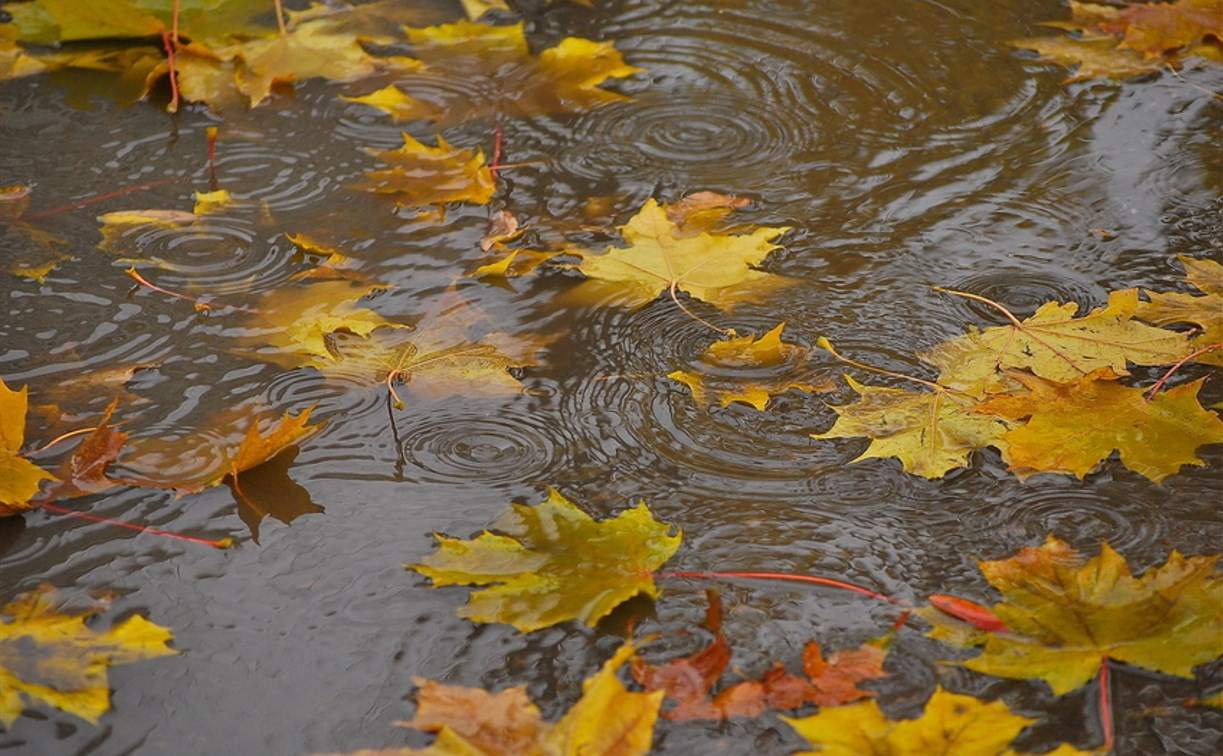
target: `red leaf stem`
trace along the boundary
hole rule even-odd
[[[897,600],[869,589],[836,579],[787,573],[763,572],[668,572],[664,573],[654,573],[655,578],[690,578],[703,579],[736,578],[763,579],[792,581],[812,583],[844,589],[894,604],[899,603]]]

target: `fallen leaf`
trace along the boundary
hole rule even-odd
[[[344,98],[379,108],[397,120],[430,120],[446,126],[460,121],[500,116],[527,117],[543,114],[581,112],[630,98],[599,88],[606,80],[626,77],[642,70],[626,64],[612,44],[570,37],[532,58],[527,45],[523,24],[496,26],[461,21],[452,24],[406,29],[416,59],[425,64],[421,77],[438,80],[438,85],[424,86],[419,97],[393,86],[364,97]]]
[[[1141,389],[1123,386],[1107,367],[1068,382],[1050,381],[1017,372],[1012,376],[1027,388],[1025,393],[994,396],[971,411],[1015,421],[1028,418],[1027,422],[1006,432],[1002,437],[1003,458],[1021,478],[1040,472],[1068,473],[1082,479],[1116,450],[1125,466],[1157,483],[1179,471],[1183,465],[1204,466],[1195,453],[1199,446],[1223,442],[1223,422],[1216,413],[1203,409],[1196,398],[1204,379],[1167,389],[1148,401]]]
[[[57,481],[56,477],[19,455],[24,442],[28,398],[28,386],[14,392],[0,379],[0,517],[16,514],[31,508],[30,499],[38,493],[43,480]]]
[[[1009,369],[1027,370],[1040,377],[1056,381],[1070,381],[1086,375],[1099,368],[1109,368],[1118,375],[1126,375],[1126,364],[1156,365],[1173,363],[1191,352],[1186,335],[1145,325],[1132,319],[1139,304],[1137,289],[1110,292],[1107,306],[1093,310],[1081,318],[1074,318],[1078,308],[1074,303],[1046,302],[1030,317],[1021,322],[1008,313],[1011,325],[976,330],[944,342],[928,352],[917,354],[921,359],[940,368],[939,384],[977,396],[1008,391],[1016,386],[1005,371]]]
[[[936,627],[931,636],[963,646],[984,645],[982,654],[959,664],[980,673],[1015,679],[1041,679],[1048,683],[1055,695],[1063,695],[1089,682],[1108,659],[1189,679],[1195,666],[1215,660],[1223,653],[1223,579],[1215,568],[1220,556],[1184,557],[1174,550],[1163,565],[1134,578],[1125,560],[1105,543],[1097,557],[1087,558],[1052,534],[1041,547],[1025,547],[1010,559],[977,562],[984,576],[1005,600],[991,609],[1008,628],[1009,633],[957,632],[958,621],[932,609],[919,613]]]
[[[50,487],[38,503],[96,493],[109,489],[118,484],[106,476],[107,469],[118,457],[128,434],[114,430],[108,423],[118,404],[117,398],[110,404],[94,429],[57,470],[58,482]]]
[[[1201,292],[1202,296],[1180,293],[1163,293],[1146,291],[1148,301],[1138,303],[1135,315],[1139,319],[1161,326],[1176,323],[1188,323],[1198,326],[1202,331],[1193,338],[1192,345],[1195,351],[1213,345],[1223,343],[1223,265],[1211,259],[1196,259],[1180,256],[1180,260],[1186,271],[1186,280]],[[1198,362],[1223,367],[1223,349],[1216,349],[1202,354],[1194,359]]]
[[[780,717],[818,750],[800,756],[859,756],[863,754],[888,754],[892,756],[924,756],[928,754],[945,754],[949,756],[1008,756],[1016,753],[1007,747],[1020,731],[1037,720],[1013,714],[1003,701],[985,702],[970,696],[948,692],[940,686],[935,689],[921,716],[915,719],[889,720],[874,700],[824,710],[805,718]],[[1049,753],[1059,756],[1085,753],[1065,744]]]
[[[535,507],[518,504],[492,524],[492,531],[468,541],[437,535],[438,551],[410,568],[432,579],[435,586],[460,585],[491,586],[473,592],[467,604],[459,609],[459,615],[477,622],[504,622],[524,632],[575,619],[592,626],[623,602],[640,593],[655,599],[659,594],[651,573],[666,561],[679,546],[681,534],[669,535],[671,527],[655,520],[645,503],[598,523],[552,489],[546,499]]]
[[[28,185],[14,185],[0,188],[0,243],[6,248],[1,270],[11,274],[44,283],[47,275],[70,256],[63,251],[68,245],[67,239],[23,220],[22,217],[28,206],[31,189]],[[0,79],[3,79],[3,34],[4,26],[0,24]],[[16,239],[5,239],[10,232]]]
[[[763,412],[772,396],[793,389],[812,392],[827,391],[833,387],[827,382],[809,383],[811,350],[781,340],[784,322],[757,339],[747,336],[714,342],[701,357],[700,372],[690,370],[674,371],[666,376],[688,386],[698,404],[716,401],[722,408],[736,401],[746,403]]]
[[[397,204],[404,206],[421,206],[454,202],[472,202],[478,204],[487,204],[495,191],[495,184],[489,167],[485,164],[483,152],[452,148],[439,134],[437,147],[428,147],[403,132],[404,145],[399,149],[382,151],[366,150],[371,154],[390,164],[392,168],[366,173],[367,182],[354,185],[357,189],[366,189],[383,194],[392,194]]]
[[[1100,78],[1122,79],[1161,70],[1165,64],[1159,61],[1146,60],[1140,55],[1130,50],[1118,50],[1114,38],[1078,39],[1064,37],[1042,37],[1009,41],[1013,46],[1034,51],[1040,55],[1040,61],[1078,68],[1062,82],[1069,83]]]
[[[806,643],[803,654],[804,677],[791,675],[779,661],[758,681],[742,681],[726,688],[711,698],[710,692],[729,662],[731,653],[721,629],[722,613],[720,599],[712,590],[705,624],[714,634],[713,643],[692,655],[654,667],[638,657],[633,660],[632,675],[648,691],[661,690],[677,705],[662,714],[666,718],[679,721],[699,719],[727,719],[738,716],[755,717],[771,710],[793,709],[808,703],[823,707],[839,706],[874,694],[856,687],[859,682],[884,676],[883,665],[886,653],[881,643],[868,643],[859,648],[839,651],[825,659],[819,644],[814,641]]]
[[[282,363],[289,367],[324,364],[338,360],[335,350],[335,333],[348,333],[364,338],[377,328],[398,328],[403,326],[391,323],[374,311],[360,305],[362,299],[387,287],[376,285],[355,285],[347,279],[313,281],[307,285],[282,287],[272,290],[259,301],[256,314],[250,318],[248,331],[242,337],[243,343],[271,346],[274,352],[259,351],[259,357]]]
[[[849,386],[862,397],[853,404],[831,407],[839,414],[835,424],[826,432],[811,435],[817,439],[869,437],[872,443],[853,462],[874,458],[896,457],[901,460],[904,471],[932,479],[942,478],[948,471],[967,465],[969,456],[975,451],[990,446],[1004,447],[1003,438],[1009,427],[1005,421],[973,412],[974,402],[945,389],[930,391],[913,391],[860,384],[846,375]]]
[[[617,669],[635,652],[632,644],[626,643],[591,677],[584,681],[582,696],[557,723],[549,724],[543,720],[537,707],[528,699],[523,686],[492,694],[480,689],[446,685],[426,679],[416,679],[418,708],[415,717],[404,725],[439,735],[428,752],[456,754],[495,754],[611,756],[630,756],[649,753],[662,694],[629,692],[616,676]]]
[[[664,206],[668,219],[678,227],[680,232],[694,235],[707,231],[711,232],[734,210],[751,205],[750,200],[708,191],[691,193],[678,201]]]
[[[508,13],[512,11],[504,0],[460,0],[465,14],[469,20],[476,21],[486,13],[492,10],[502,11]]]
[[[681,291],[712,304],[729,309],[741,302],[755,300],[766,294],[791,284],[792,280],[756,269],[778,245],[770,243],[790,229],[763,227],[742,235],[702,232],[693,237],[683,234],[653,198],[630,221],[619,229],[628,247],[610,247],[603,253],[577,252],[583,260],[575,268],[592,280],[580,286],[576,296],[582,298],[581,289],[585,286],[591,292],[583,297],[600,303],[607,292],[615,296],[618,304],[636,307],[652,302],[661,292],[668,292],[678,303],[677,292]]]
[[[517,237],[525,230],[514,215],[508,211],[502,210],[493,215],[488,232],[480,239],[480,247],[486,253],[495,246],[500,245]]]
[[[565,250],[555,251],[544,251],[525,249],[513,249],[497,260],[475,267],[469,275],[473,277],[495,277],[508,278],[528,275],[544,263],[558,256],[566,254]]]
[[[0,614],[11,619],[0,623],[0,723],[8,729],[27,706],[41,702],[78,716],[94,724],[110,708],[108,666],[179,653],[166,645],[172,637],[168,630],[139,616],[133,616],[102,633],[85,626],[85,619],[98,610],[75,614],[62,614],[55,611],[56,595],[49,589],[24,594],[0,609]]]

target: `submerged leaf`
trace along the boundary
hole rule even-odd
[[[602,293],[610,293],[618,303],[635,307],[652,302],[661,292],[682,292],[720,307],[731,308],[738,303],[755,300],[768,293],[792,284],[792,280],[758,270],[755,266],[761,264],[771,251],[780,247],[771,242],[790,229],[762,227],[744,235],[702,232],[694,236],[682,232],[655,200],[650,199],[636,215],[619,229],[628,247],[610,247],[602,253],[578,252],[583,261],[575,268],[592,280],[580,286],[576,295],[581,297],[583,288],[588,290],[586,298],[602,299]]]
[[[415,679],[419,686],[417,714],[406,726],[439,734],[428,752],[443,754],[520,754],[524,756],[582,755],[587,756],[635,756],[649,752],[662,694],[629,692],[616,676],[617,670],[634,651],[632,644],[626,643],[591,677],[583,682],[583,695],[557,723],[549,724],[542,719],[538,709],[528,698],[522,686],[491,694],[481,689],[447,685],[424,679]]]
[[[1196,398],[1204,379],[1168,389],[1148,400],[1140,389],[1122,385],[1108,368],[1102,368],[1078,379],[1062,383],[1020,373],[1012,375],[1029,390],[1025,393],[994,396],[972,411],[1013,420],[1029,419],[1026,423],[1003,434],[1003,458],[1021,478],[1039,472],[1070,473],[1081,479],[1116,450],[1125,466],[1157,483],[1188,465],[1204,466],[1196,453],[1199,446],[1223,442],[1223,422],[1216,413],[1203,409]]]
[[[612,44],[570,37],[532,58],[527,45],[523,24],[496,26],[461,21],[452,24],[406,29],[417,60],[424,63],[423,79],[436,79],[443,85],[426,87],[419,96],[392,86],[363,97],[345,98],[382,109],[397,121],[422,119],[435,121],[442,125],[499,115],[526,117],[548,113],[584,112],[628,97],[598,88],[607,80],[629,76],[642,70],[626,64]],[[449,82],[458,82],[460,86],[445,86]]]
[[[815,383],[809,382],[811,350],[780,340],[784,322],[757,339],[748,336],[715,342],[701,356],[701,371],[674,371],[667,376],[689,387],[696,402],[701,404],[713,401],[724,407],[736,401],[746,403],[763,412],[772,396],[793,389],[815,392],[832,390],[828,382]]]
[[[489,167],[485,164],[483,152],[458,149],[451,146],[439,134],[437,147],[429,147],[403,132],[404,145],[397,150],[368,151],[393,167],[365,173],[369,181],[354,186],[385,194],[392,194],[397,203],[404,206],[420,206],[453,202],[472,202],[478,204],[487,204],[495,191],[495,184]]]
[[[491,586],[474,592],[458,613],[476,622],[504,622],[526,632],[575,618],[593,626],[618,605],[640,593],[655,599],[660,594],[651,574],[679,548],[680,534],[669,535],[671,527],[655,520],[645,503],[598,523],[554,490],[538,506],[516,505],[492,525],[492,529],[469,542],[438,535],[438,551],[418,564],[407,566],[432,579],[435,586],[460,585]]]
[[[55,612],[55,594],[48,589],[39,592],[26,593],[0,609],[0,614],[10,618],[0,623],[0,723],[9,728],[25,707],[36,702],[42,702],[78,716],[94,724],[109,707],[108,666],[179,653],[166,645],[172,637],[168,630],[139,616],[133,616],[103,633],[87,627],[84,620],[97,610],[73,615]]]
[[[984,645],[983,654],[960,664],[978,672],[1015,679],[1043,679],[1058,696],[1087,684],[1108,659],[1181,677],[1192,677],[1192,668],[1223,655],[1223,578],[1216,569],[1219,556],[1184,557],[1174,550],[1162,566],[1148,570],[1140,577],[1133,577],[1125,560],[1105,543],[1097,557],[1087,558],[1051,534],[1043,546],[1023,548],[1012,558],[978,563],[986,579],[1005,599],[992,610],[1008,629],[1008,633],[956,632],[957,622],[936,611],[921,614],[936,626],[934,636],[959,645]]]
[[[1008,429],[1007,422],[973,412],[973,403],[954,393],[944,390],[918,392],[861,384],[846,375],[847,382],[861,397],[856,403],[833,407],[838,414],[837,422],[827,432],[811,435],[815,439],[870,437],[872,443],[853,462],[871,458],[895,457],[901,460],[904,471],[934,479],[940,478],[949,471],[967,465],[969,456],[975,451],[992,445],[1002,447],[1004,435]]]

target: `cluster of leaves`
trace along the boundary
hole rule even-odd
[[[960,648],[983,647],[982,654],[959,664],[980,673],[1022,680],[1043,680],[1060,697],[1099,677],[1103,701],[1108,700],[1106,671],[1110,660],[1170,675],[1191,678],[1193,668],[1223,656],[1223,578],[1215,568],[1220,556],[1185,557],[1174,551],[1163,565],[1134,578],[1123,558],[1104,543],[1098,556],[1087,558],[1051,534],[1043,546],[1023,548],[1011,558],[978,563],[983,574],[1004,600],[990,608],[956,597],[935,595],[915,612],[933,626],[930,636]],[[1011,713],[1002,702],[991,703],[937,689],[918,720],[889,720],[873,701],[854,703],[874,695],[857,684],[884,676],[883,662],[892,635],[825,658],[818,643],[809,641],[804,650],[802,678],[778,663],[758,680],[742,681],[711,693],[730,662],[731,650],[722,629],[722,604],[712,590],[705,625],[713,639],[697,652],[656,665],[634,656],[631,676],[648,691],[672,703],[661,715],[671,720],[722,719],[815,705],[822,711],[805,719],[784,719],[823,753],[955,753],[1012,754],[1007,745],[1033,720]],[[432,579],[436,587],[460,584],[487,586],[474,593],[459,614],[478,622],[506,622],[525,632],[576,619],[592,625],[618,605],[639,593],[657,598],[656,571],[675,552],[681,538],[655,519],[644,504],[598,523],[553,490],[538,506],[516,505],[487,531],[471,541],[439,536],[438,552],[410,568]],[[507,706],[492,700],[503,695],[519,710],[526,699],[518,688],[490,697],[487,693],[418,680],[420,712],[412,726],[438,731],[473,732],[487,727],[484,711],[502,712]],[[463,702],[436,716],[435,701],[444,693]],[[626,643],[612,662],[617,665],[635,651]],[[604,685],[608,666],[587,685]],[[1068,745],[1053,753],[1081,753]],[[448,748],[442,736],[435,747]]]
[[[276,88],[313,78],[347,83],[380,74],[499,79],[494,90],[505,93],[505,99],[470,101],[463,110],[451,110],[455,103],[417,100],[393,85],[354,100],[392,111],[396,118],[441,120],[446,112],[465,112],[470,117],[503,111],[515,114],[583,110],[621,98],[597,87],[604,80],[636,73],[610,45],[571,37],[535,58],[528,53],[522,25],[494,26],[465,21],[422,28],[411,27],[436,20],[436,13],[413,4],[386,0],[353,6],[315,5],[304,11],[286,13],[277,0],[32,0],[3,6],[13,21],[0,25],[0,81],[69,67],[119,73],[127,101],[143,100],[162,79],[168,79],[172,93],[169,109],[177,109],[179,100],[205,103],[213,110],[262,104]],[[406,42],[413,45],[417,58],[372,55],[366,46]],[[505,87],[507,75],[519,86]]]
[[[1071,20],[1048,22],[1044,25],[1072,32],[1075,36],[1044,37],[1015,40],[1012,45],[1037,52],[1041,60],[1077,68],[1066,82],[1100,78],[1123,78],[1178,67],[1191,55],[1223,63],[1223,0],[1178,0],[1162,3],[1122,3],[1107,5],[1070,0]]]
[[[1187,465],[1203,466],[1195,451],[1202,445],[1223,442],[1223,423],[1217,413],[1203,408],[1196,398],[1205,378],[1162,391],[1163,379],[1148,391],[1122,383],[1128,365],[1174,365],[1174,370],[1189,359],[1217,365],[1223,344],[1223,267],[1213,261],[1182,258],[1190,280],[1203,294],[1149,293],[1145,302],[1135,288],[1111,292],[1107,305],[1076,318],[1077,305],[1048,302],[1022,322],[999,304],[967,294],[1000,310],[1010,324],[968,332],[917,356],[941,370],[936,382],[912,379],[926,388],[920,392],[848,382],[861,397],[858,402],[835,408],[839,416],[833,427],[815,438],[871,437],[871,445],[857,458],[898,457],[907,471],[933,479],[967,464],[972,452],[992,445],[1020,478],[1043,472],[1071,474],[1081,479],[1117,450],[1124,466],[1158,483]],[[1199,330],[1193,334],[1148,325],[1141,320],[1159,324],[1190,324]]]

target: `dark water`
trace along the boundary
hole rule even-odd
[[[523,378],[531,393],[506,399],[450,399],[389,410],[384,394],[242,358],[229,345],[244,321],[231,311],[200,318],[187,303],[132,287],[119,262],[98,248],[97,214],[118,209],[190,209],[192,192],[208,189],[204,128],[220,125],[217,184],[242,200],[192,236],[151,234],[138,240],[143,256],[177,263],[156,280],[169,289],[248,297],[283,286],[295,270],[288,233],[325,233],[371,278],[394,286],[370,304],[392,321],[417,316],[476,260],[491,211],[504,207],[543,230],[576,215],[590,196],[613,196],[614,223],[623,223],[650,197],[671,201],[701,189],[752,198],[743,223],[793,226],[769,267],[802,283],[732,314],[699,310],[722,326],[760,334],[784,319],[788,338],[809,346],[824,334],[845,353],[879,366],[930,377],[913,354],[973,325],[997,325],[993,311],[929,290],[935,284],[991,296],[1024,315],[1051,299],[1098,307],[1115,288],[1178,289],[1178,254],[1218,258],[1223,232],[1223,103],[1198,89],[1223,90],[1218,67],[1119,83],[1060,84],[1064,70],[1028,64],[1003,41],[1039,33],[1039,21],[1066,16],[1056,1],[630,1],[550,8],[526,19],[533,50],[572,36],[611,41],[644,73],[612,86],[635,99],[588,113],[505,121],[506,161],[532,164],[507,172],[492,206],[454,205],[441,224],[347,187],[379,164],[361,150],[398,148],[402,124],[336,97],[375,88],[310,82],[254,111],[216,118],[193,106],[173,118],[148,105],[123,109],[91,89],[106,79],[66,74],[0,84],[0,184],[33,183],[32,212],[170,176],[181,181],[48,217],[40,225],[70,239],[71,258],[40,283],[5,279],[0,376],[38,398],[102,369],[152,363],[128,388],[142,400],[120,410],[134,439],[169,439],[207,427],[214,412],[251,400],[293,412],[315,403],[328,427],[302,445],[289,473],[323,512],[263,524],[254,543],[226,486],[178,499],[162,491],[124,488],[71,504],[98,515],[208,538],[237,537],[238,547],[224,552],[42,512],[0,521],[0,603],[47,581],[72,595],[116,591],[111,619],[138,612],[173,630],[180,655],[114,668],[113,711],[97,726],[40,706],[0,735],[0,749],[23,753],[308,753],[428,742],[391,722],[411,716],[414,676],[498,689],[523,683],[550,719],[560,715],[620,637],[569,623],[530,634],[457,619],[463,589],[434,590],[403,567],[433,550],[432,531],[469,538],[514,501],[537,502],[548,484],[599,516],[645,499],[660,520],[682,526],[686,541],[668,566],[686,570],[769,569],[839,577],[909,601],[938,591],[994,601],[972,559],[1004,557],[1053,533],[1086,550],[1108,541],[1139,571],[1163,562],[1171,548],[1198,555],[1220,550],[1219,447],[1202,450],[1207,463],[1155,485],[1111,461],[1085,481],[1041,475],[1022,485],[991,450],[939,482],[903,474],[894,459],[849,465],[865,441],[812,441],[850,395],[783,394],[763,413],[741,405],[705,411],[669,379],[593,380],[608,375],[662,375],[686,364],[711,341],[711,333],[664,298],[637,311],[557,304],[575,280],[559,273],[516,281],[512,291],[463,279],[460,290],[510,332],[564,334]],[[842,592],[741,582],[723,587],[735,668],[756,677],[776,658],[794,664],[807,639],[838,649],[881,634],[897,613]],[[915,716],[935,684],[995,699],[1039,720],[1016,744],[1038,752],[1064,740],[1088,748],[1100,743],[1092,685],[1057,700],[1042,685],[999,680],[937,664],[954,653],[908,629],[897,638],[878,699],[891,716]],[[1212,664],[1189,682],[1122,667],[1114,675],[1119,753],[1217,753],[1223,717],[1176,703],[1218,688],[1221,668]],[[803,744],[782,722],[767,716],[722,724],[658,724],[654,746],[667,753],[789,753]],[[664,633],[649,652],[665,659],[698,647],[705,585],[668,580],[661,601],[627,606],[641,634]],[[451,144],[491,148],[491,123],[481,119],[445,129]],[[1207,382],[1204,405],[1223,399],[1217,377]],[[106,401],[80,401],[82,414],[100,412]],[[428,125],[407,124],[408,132],[431,141]]]

